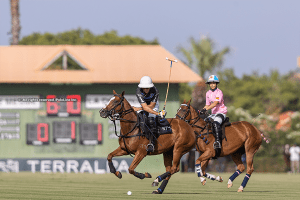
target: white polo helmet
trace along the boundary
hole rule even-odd
[[[154,86],[153,82],[152,84],[152,79],[148,76],[143,76],[140,80],[140,84],[137,86],[140,88],[150,88]]]
[[[206,80],[206,84],[213,82],[218,83],[220,82],[217,76],[215,75],[210,75],[207,81]]]

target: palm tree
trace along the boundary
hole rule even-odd
[[[10,0],[11,8],[11,12],[12,28],[11,27],[12,40],[11,44],[14,45],[18,45],[19,41],[19,35],[21,28],[20,28],[19,11],[19,0]]]
[[[192,37],[190,40],[192,48],[188,50],[182,47],[179,47],[179,51],[184,55],[188,62],[189,67],[196,66],[199,71],[199,75],[204,78],[203,76],[204,76],[206,72],[212,72],[223,65],[224,55],[229,53],[230,51],[229,47],[226,47],[221,50],[214,53],[214,43],[209,37],[203,36],[200,40],[201,41],[197,41]]]
[[[214,52],[214,44],[212,40],[208,37],[202,36],[200,40],[201,41],[197,41],[192,37],[190,40],[191,45],[191,49],[186,49],[182,47],[179,47],[179,50],[184,56],[187,61],[189,67],[195,67],[199,70],[199,74],[204,80],[206,79],[205,75],[209,72],[213,72],[217,69],[220,68],[223,63],[224,59],[224,55],[229,53],[230,51],[229,47],[225,47],[220,51]],[[200,109],[205,106],[205,99],[206,87],[204,82],[199,82],[195,87],[192,96],[193,100],[192,103],[193,107]]]

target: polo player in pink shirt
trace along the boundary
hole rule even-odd
[[[213,146],[216,151],[221,151],[221,125],[224,121],[226,117],[227,112],[227,108],[224,104],[223,94],[221,90],[216,87],[220,83],[218,77],[215,75],[210,75],[206,84],[209,84],[210,89],[206,94],[206,103],[205,107],[199,112],[202,114],[206,113],[207,110],[212,109],[212,114],[207,117],[213,119],[213,127],[216,134],[216,138]]]

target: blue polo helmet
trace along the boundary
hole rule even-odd
[[[212,82],[219,83],[220,83],[219,78],[215,75],[210,75],[207,81],[206,80],[206,84],[208,84]]]

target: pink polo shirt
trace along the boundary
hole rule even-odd
[[[214,92],[211,90],[207,91],[206,96],[206,105],[211,105],[213,102],[218,101],[220,102],[212,109],[212,114],[222,113],[225,114],[227,113],[227,108],[224,104],[223,94],[221,90],[218,87]]]

